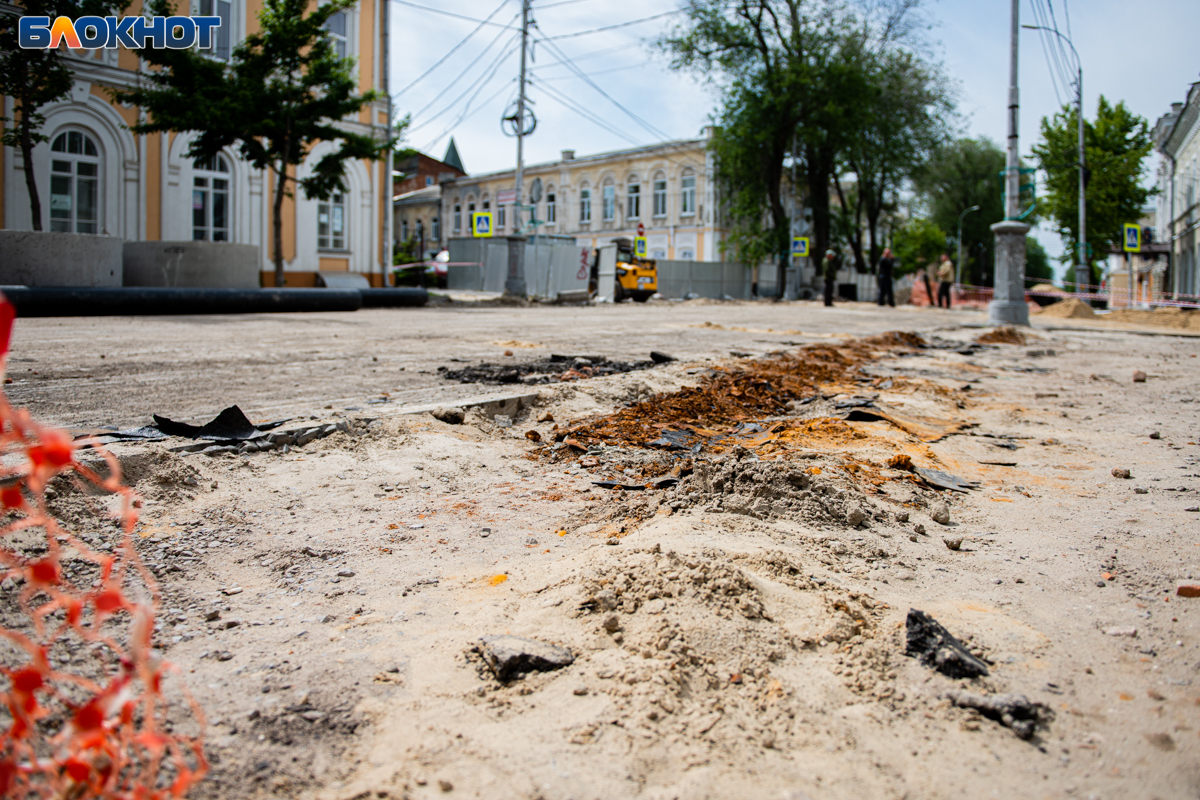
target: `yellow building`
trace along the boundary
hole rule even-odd
[[[127,128],[138,121],[139,110],[110,100],[108,89],[132,87],[142,63],[136,51],[123,49],[67,51],[75,79],[69,97],[40,109],[46,120],[42,130],[51,140],[35,147],[33,162],[43,213],[42,230],[117,236],[127,240],[177,241],[204,240],[250,244],[258,248],[264,286],[273,284],[271,217],[273,182],[269,172],[252,169],[231,150],[209,161],[186,158],[191,133],[135,135]],[[387,262],[390,186],[387,163],[363,160],[346,163],[346,190],[326,201],[306,200],[301,190],[284,204],[283,246],[288,286],[312,286],[317,270],[361,272],[379,286]],[[342,54],[356,58],[360,93],[384,86],[383,3],[378,0],[360,0],[356,7],[332,16],[328,26]],[[217,15],[223,19],[211,56],[226,61],[238,42],[257,29],[262,0],[192,0],[178,4],[180,14]],[[20,150],[0,148],[0,228],[33,230]],[[345,122],[346,128],[384,138],[388,133],[387,104],[384,100],[364,108],[357,119]],[[322,143],[314,147],[298,170],[300,179],[333,145]],[[5,116],[13,116],[12,98],[2,98]],[[142,0],[135,0],[125,14],[141,14]]]
[[[649,253],[653,258],[708,261],[722,260],[721,246],[727,231],[719,225],[718,203],[713,178],[714,167],[706,138],[676,141],[576,158],[573,150],[564,150],[559,161],[525,167],[522,199],[528,205],[533,181],[541,180],[542,197],[534,206],[533,217],[543,222],[537,233],[571,236],[582,246],[596,247],[618,237],[635,237],[639,223],[644,227]],[[442,183],[442,232],[448,238],[470,236],[470,214],[492,212],[495,236],[533,233],[528,210],[521,215],[526,229],[515,231],[513,210],[506,194],[515,188],[515,169],[455,179]]]

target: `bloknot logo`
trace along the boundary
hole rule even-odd
[[[72,49],[111,49],[123,46],[130,49],[184,49],[194,47],[205,49],[212,48],[214,32],[221,24],[220,16],[190,16],[152,17],[134,16],[116,17],[84,16],[76,19],[60,16],[52,21],[48,16],[26,16],[19,19],[19,46],[24,49],[54,49],[63,44]]]

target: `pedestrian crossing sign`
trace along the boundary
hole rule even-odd
[[[1140,252],[1141,248],[1141,227],[1136,224],[1124,224],[1124,251],[1135,253]]]
[[[639,236],[634,238],[634,248],[635,256],[640,259],[648,258],[648,247],[646,237]]]
[[[477,212],[472,215],[472,232],[474,237],[492,237],[492,214],[489,212]]]
[[[807,257],[809,254],[810,241],[808,237],[792,237],[792,255],[795,257]]]

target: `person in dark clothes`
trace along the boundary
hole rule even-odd
[[[885,248],[877,266],[877,276],[879,287],[878,305],[882,306],[886,304],[892,307],[895,306],[893,283],[896,260],[893,256],[890,248]]]
[[[944,308],[951,309],[951,289],[953,285],[955,270],[954,264],[949,258],[948,254],[943,253],[941,256],[941,262],[937,271],[938,284],[937,304],[939,308],[943,307],[943,299],[945,303]]]
[[[831,249],[826,251],[822,265],[822,269],[824,280],[824,305],[828,307],[833,306],[834,291],[838,272],[841,267],[841,259],[834,250]]]

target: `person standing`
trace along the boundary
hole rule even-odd
[[[838,273],[841,267],[841,259],[833,249],[828,249],[825,254],[822,266],[823,267],[824,287],[824,305],[828,307],[833,306],[834,291]]]
[[[878,306],[882,306],[886,304],[893,308],[895,304],[893,287],[894,271],[897,264],[890,248],[885,248],[877,266],[877,277],[879,288]]]
[[[955,265],[949,258],[948,254],[943,253],[941,256],[941,262],[937,271],[937,277],[939,282],[937,296],[937,305],[941,309],[944,298],[946,310],[951,308],[951,288],[953,284],[955,269]]]

